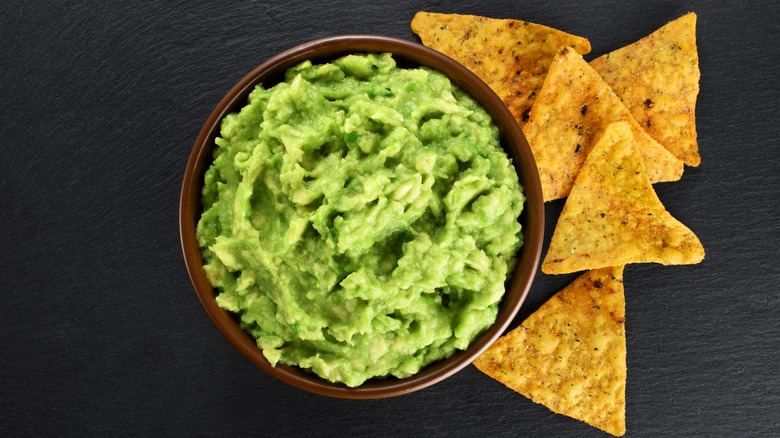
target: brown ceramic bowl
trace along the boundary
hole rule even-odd
[[[304,390],[333,397],[363,399],[396,396],[421,389],[447,378],[470,363],[499,337],[511,322],[525,299],[536,271],[540,256],[544,220],[543,203],[540,181],[532,154],[523,133],[507,108],[488,86],[468,70],[450,58],[419,44],[389,37],[365,35],[348,35],[320,39],[298,46],[273,57],[253,70],[236,84],[219,103],[208,118],[197,138],[186,166],[181,191],[179,215],[180,236],[185,263],[197,295],[207,314],[229,342],[253,363],[276,378]],[[250,336],[241,329],[234,315],[220,308],[215,301],[216,292],[209,283],[202,267],[201,252],[197,243],[195,229],[201,214],[201,193],[204,172],[212,161],[212,150],[223,116],[236,111],[247,104],[247,97],[256,84],[261,83],[268,87],[282,80],[286,70],[302,61],[326,62],[347,54],[361,52],[391,52],[400,66],[427,66],[443,73],[456,85],[470,95],[485,108],[499,128],[501,144],[513,160],[527,199],[521,218],[525,242],[518,255],[518,264],[509,282],[494,325],[476,338],[467,350],[458,352],[449,358],[429,365],[413,376],[403,379],[394,378],[372,379],[353,389],[339,383],[331,383],[303,369],[283,365],[271,366]]]

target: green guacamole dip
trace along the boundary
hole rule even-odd
[[[427,68],[399,69],[390,54],[348,55],[329,64],[302,63],[286,72],[285,81],[267,89],[258,84],[242,111],[224,117],[212,165],[206,173],[202,199],[204,211],[196,230],[208,278],[219,291],[218,305],[239,315],[242,327],[253,336],[271,364],[281,363],[305,368],[328,380],[356,386],[371,378],[391,375],[400,378],[411,376],[427,365],[468,347],[476,336],[494,323],[509,269],[523,240],[518,219],[525,199],[512,164],[499,144],[498,131],[486,111],[439,72]]]

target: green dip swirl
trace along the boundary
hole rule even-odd
[[[498,142],[498,131],[487,112],[440,73],[428,68],[400,69],[390,54],[349,55],[327,64],[302,63],[286,72],[285,81],[267,89],[259,85],[250,93],[248,106],[224,118],[202,192],[204,211],[196,229],[208,279],[219,290],[218,305],[239,315],[241,326],[253,336],[269,363],[294,365],[310,370],[325,379],[354,387],[371,378],[391,375],[400,378],[411,376],[428,364],[467,348],[475,337],[494,323],[507,276],[523,238],[518,220],[525,199],[512,164]]]

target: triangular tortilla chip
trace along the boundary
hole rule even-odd
[[[626,121],[631,124],[637,147],[645,161],[648,176],[651,182],[674,181],[682,177],[683,163],[674,157],[671,153],[645,133],[617,96],[593,68],[588,65],[579,54],[570,48],[565,47],[560,49],[550,68],[549,73],[530,113],[530,119],[523,129],[535,157],[540,176],[545,202],[567,196],[583,162],[608,125],[613,122]]]
[[[589,40],[541,25],[512,19],[494,19],[480,16],[418,12],[411,23],[412,31],[420,37],[423,44],[447,55],[467,67],[493,89],[496,94],[503,100],[522,127],[526,120],[534,99],[542,85],[550,64],[560,46],[572,46],[582,55],[590,52]]]
[[[695,109],[699,86],[700,74],[695,33],[696,23],[696,13],[689,13],[635,43],[595,59],[589,63],[613,89],[647,133],[689,166],[700,165],[695,122]]]
[[[585,273],[545,303],[517,328],[501,338],[473,362],[483,372],[537,403],[542,404],[557,413],[572,417],[617,436],[625,434],[625,401],[626,371],[625,305],[622,267],[611,267]]]
[[[550,274],[560,274],[624,264],[654,262],[666,265],[699,263],[704,257],[704,249],[695,234],[666,211],[645,174],[642,158],[635,147],[630,125],[623,121],[609,126],[584,163],[559,218],[541,271]]]

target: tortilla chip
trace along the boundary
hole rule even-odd
[[[689,13],[635,43],[593,60],[589,63],[606,81],[629,109],[631,113],[648,134],[660,143],[679,159],[691,166],[698,166],[701,160],[698,151],[695,121],[695,110],[700,78],[695,30],[696,26],[696,13]]]
[[[625,334],[625,305],[623,285],[623,267],[611,267],[585,273],[545,303],[517,328],[501,338],[475,361],[474,365],[486,374],[536,402],[542,404],[557,413],[572,417],[617,436],[625,434],[626,341]]]
[[[691,264],[700,262],[704,257],[704,249],[695,234],[667,212],[656,194],[645,173],[642,158],[637,150],[629,122],[611,124],[585,161],[562,211],[552,237],[549,249],[542,266],[542,271],[549,274],[560,274],[631,263]]]
[[[551,62],[560,46],[571,46],[581,54],[590,53],[590,44],[587,39],[569,34],[546,26],[517,20],[488,18],[480,16],[418,12],[411,23],[412,31],[420,37],[423,44],[447,55],[465,66],[487,83],[505,103],[522,127],[527,119],[534,99],[541,87]]]
[[[684,165],[662,146],[645,133],[617,96],[593,68],[588,65],[577,52],[565,46],[559,50],[537,99],[530,113],[530,119],[523,129],[535,157],[540,176],[545,202],[567,196],[583,162],[608,125],[617,121],[627,121],[631,126],[637,147],[645,161],[650,182],[673,181],[680,179]]]

